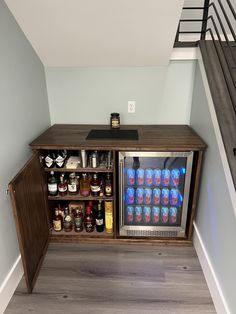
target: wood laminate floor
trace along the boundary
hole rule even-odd
[[[215,309],[195,251],[193,247],[186,247],[130,245],[115,245],[55,244],[51,244],[39,275],[33,294],[27,295],[24,280],[22,279],[5,312],[7,314],[24,314],[28,313],[47,314],[78,313],[87,314],[99,313],[110,314],[122,313],[133,314],[152,314],[156,313],[171,314],[187,314],[216,313]]]

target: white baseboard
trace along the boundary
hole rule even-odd
[[[0,313],[3,314],[9,302],[23,275],[23,268],[21,259],[21,255],[19,255],[17,259],[8,274],[0,287]]]
[[[230,314],[230,312],[225,299],[221,288],[216,275],[205,247],[198,229],[195,223],[194,221],[194,224],[193,244],[197,253],[206,281],[217,313],[222,314]]]

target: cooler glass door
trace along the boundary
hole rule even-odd
[[[119,152],[119,183],[120,201],[119,224],[119,236],[127,236],[176,237],[185,237],[189,194],[193,156],[193,152]]]

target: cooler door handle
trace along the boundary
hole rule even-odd
[[[124,223],[123,210],[124,209],[123,202],[123,197],[124,181],[124,165],[123,160],[120,160],[119,163],[119,187],[120,203],[120,209],[119,220],[120,228],[122,227]]]

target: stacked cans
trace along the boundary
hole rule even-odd
[[[126,174],[125,205],[126,203],[126,222],[129,224],[177,224],[178,210],[182,205],[182,196],[179,189],[180,181],[180,171],[176,168],[171,170],[169,169],[157,169],[146,168],[148,169],[139,168],[136,170],[132,168],[128,168]]]

